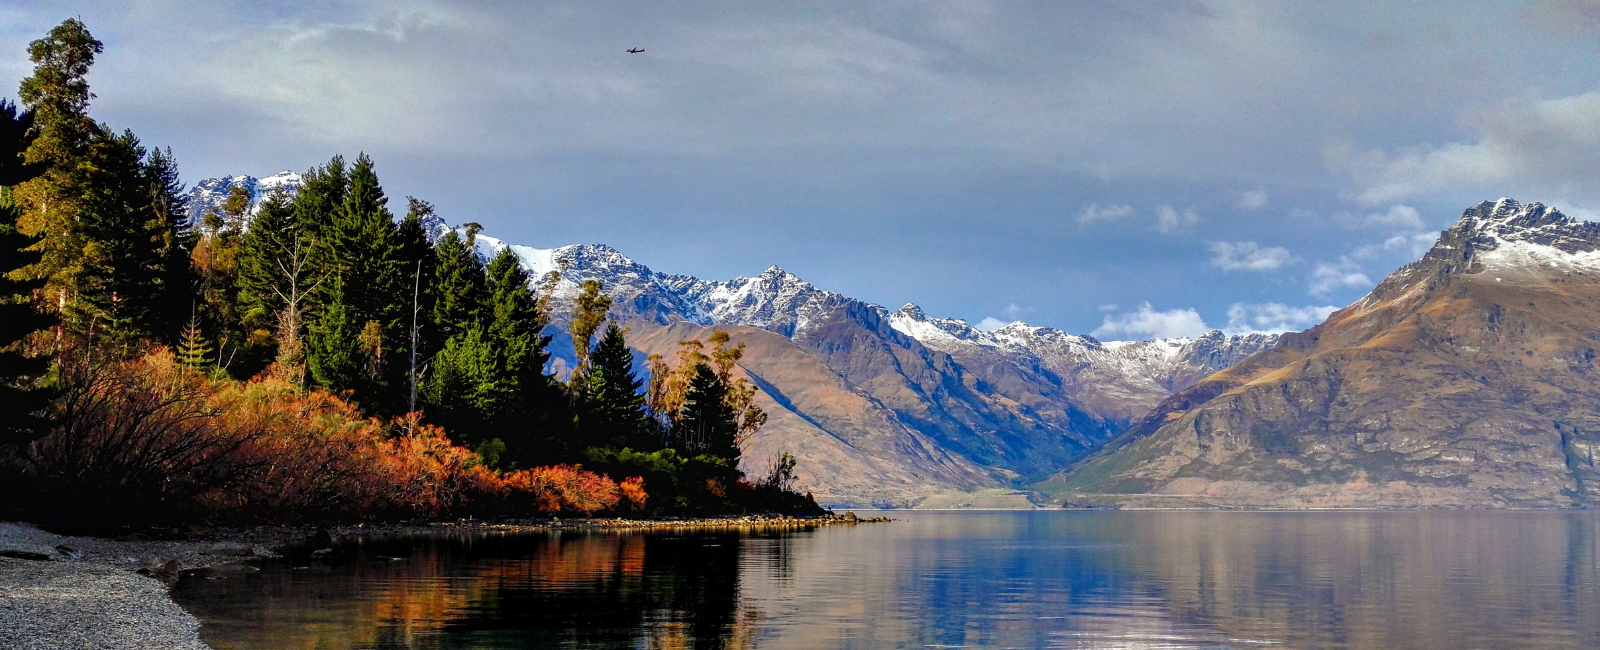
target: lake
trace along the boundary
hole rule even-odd
[[[1600,512],[1304,512],[1038,511],[1034,512],[891,512],[894,522],[779,533],[571,533],[443,535],[363,540],[344,549],[349,559],[337,564],[265,559],[258,573],[189,574],[173,590],[174,599],[202,620],[201,637],[215,648],[941,648],[968,647],[1135,648],[1600,648]]]

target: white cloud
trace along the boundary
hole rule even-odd
[[[1437,240],[1438,234],[1431,232],[1420,232],[1390,237],[1380,244],[1365,245],[1358,248],[1351,255],[1354,259],[1364,261],[1372,260],[1390,253],[1404,253],[1412,260],[1418,259],[1428,251]]]
[[[993,317],[986,317],[972,327],[976,329],[987,332],[996,330],[1008,324],[1008,322],[997,319]]]
[[[1210,263],[1226,271],[1243,270],[1261,272],[1278,270],[1295,259],[1288,249],[1281,247],[1260,247],[1254,240],[1245,242],[1211,242],[1208,246],[1214,255]]]
[[[1421,217],[1419,212],[1413,207],[1398,204],[1393,206],[1385,213],[1375,213],[1367,215],[1364,222],[1369,225],[1410,230],[1416,230],[1424,228],[1426,224]]]
[[[1268,205],[1268,196],[1264,189],[1259,189],[1250,191],[1243,192],[1236,204],[1238,208],[1250,211],[1258,210]]]
[[[1476,142],[1451,142],[1438,147],[1416,146],[1389,152],[1375,150],[1359,152],[1347,144],[1331,146],[1324,153],[1331,167],[1347,173],[1358,186],[1350,195],[1360,202],[1372,205],[1441,190],[1492,189],[1510,184],[1531,189],[1581,188],[1591,194],[1598,190],[1593,171],[1600,163],[1600,90],[1583,94],[1540,101],[1515,103],[1467,117],[1468,125],[1479,131]]]
[[[1152,338],[1185,337],[1200,336],[1212,330],[1194,308],[1155,311],[1149,302],[1143,302],[1136,312],[1106,315],[1101,326],[1092,331],[1093,336],[1102,338],[1128,335],[1144,339]]]
[[[1101,206],[1095,202],[1084,207],[1077,216],[1078,223],[1086,225],[1101,222],[1108,222],[1117,221],[1133,215],[1136,211],[1129,205],[1113,205]]]
[[[1169,233],[1178,229],[1198,223],[1199,219],[1194,210],[1190,208],[1181,212],[1169,205],[1162,205],[1157,208],[1157,229],[1163,233]]]
[[[1348,257],[1341,257],[1337,263],[1317,263],[1311,278],[1309,290],[1312,295],[1324,296],[1339,290],[1353,288],[1367,288],[1373,284],[1369,277],[1363,272],[1358,263]]]
[[[1332,306],[1315,306],[1293,307],[1279,303],[1234,303],[1228,310],[1228,325],[1224,328],[1224,332],[1231,335],[1253,333],[1276,333],[1302,331],[1323,322],[1332,313],[1339,308]]]
[[[1098,311],[1103,312],[1109,312],[1118,310],[1118,305],[1114,303],[1109,303],[1107,304],[1103,304],[1098,307]]]

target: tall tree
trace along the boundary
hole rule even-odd
[[[633,370],[633,353],[627,346],[623,329],[612,322],[591,354],[592,365],[585,403],[579,417],[579,423],[587,445],[617,449],[627,447],[639,451],[653,451],[660,448],[661,442],[645,409],[645,396],[639,392],[643,384]]]
[[[170,149],[152,148],[146,162],[146,177],[150,187],[152,218],[160,225],[161,237],[159,252],[162,266],[160,280],[162,299],[158,328],[162,337],[170,340],[184,325],[184,314],[192,314],[192,288],[195,282],[191,258],[194,241],[190,220],[188,200],[178,173],[177,163]]]
[[[326,300],[317,321],[311,325],[307,353],[307,364],[312,376],[318,384],[334,392],[352,391],[358,402],[365,404],[373,397],[370,385],[365,381],[367,361],[364,357],[360,337],[362,326],[344,301],[345,289],[341,277],[333,276],[328,283],[330,289],[325,292]]]
[[[28,145],[26,162],[46,164],[44,172],[15,188],[15,199],[24,212],[16,225],[23,234],[39,238],[40,259],[30,274],[48,279],[45,289],[50,304],[59,310],[72,298],[70,285],[82,261],[83,244],[74,225],[85,188],[85,160],[92,141],[103,135],[103,129],[86,115],[91,98],[86,75],[104,46],[94,38],[82,22],[74,18],[63,21],[42,39],[31,42],[28,49],[34,68],[33,74],[22,81],[18,97],[34,114],[37,137]]]
[[[74,225],[83,240],[77,271],[66,284],[75,297],[65,312],[80,331],[95,329],[115,337],[143,337],[156,335],[165,321],[164,308],[168,306],[162,290],[166,264],[161,250],[169,232],[166,224],[155,218],[143,146],[130,131],[119,135],[101,133],[92,140],[86,158],[85,183]]]
[[[434,209],[431,203],[407,196],[408,211],[396,228],[396,246],[400,273],[402,294],[408,294],[410,299],[404,306],[400,324],[404,330],[399,351],[405,358],[390,366],[398,373],[403,375],[395,384],[407,386],[407,410],[415,410],[418,387],[421,379],[422,367],[431,352],[437,349],[433,330],[429,321],[433,308],[437,260],[423,224],[423,219],[433,217]]]
[[[710,365],[702,363],[694,366],[680,420],[674,428],[674,436],[680,451],[690,454],[706,454],[730,460],[736,464],[741,452],[737,443],[738,429],[735,412],[727,403],[727,386]]]
[[[577,362],[571,380],[574,396],[579,394],[589,367],[589,358],[594,334],[605,321],[612,302],[611,298],[603,294],[603,288],[600,282],[592,279],[583,281],[583,288],[575,303],[575,309],[569,327]]]
[[[29,354],[26,337],[53,324],[54,319],[36,310],[30,295],[44,286],[44,279],[26,279],[22,270],[36,263],[41,256],[34,248],[39,239],[22,234],[16,226],[22,211],[13,200],[13,188],[43,173],[44,165],[26,163],[22,155],[34,137],[32,112],[19,112],[14,104],[0,100],[0,447],[10,444],[20,446],[43,434],[47,428],[41,415],[48,403],[49,393],[35,386],[33,381],[45,372],[49,364],[48,358]]]
[[[544,370],[550,356],[546,348],[551,338],[543,334],[547,321],[530,287],[530,278],[515,254],[506,248],[490,262],[486,270],[488,295],[486,333],[497,349],[501,367],[511,392],[509,400],[497,409],[494,419],[506,433],[507,458],[525,465],[556,459],[553,451],[561,447],[580,452],[581,447],[563,444],[561,437],[571,428],[559,387]]]
[[[431,319],[437,341],[447,340],[465,332],[479,321],[487,295],[485,270],[475,251],[476,224],[467,224],[465,236],[453,231],[440,238],[436,244],[436,261],[434,301]]]

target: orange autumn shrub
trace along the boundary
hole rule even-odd
[[[609,478],[566,465],[557,465],[517,471],[503,477],[502,481],[508,492],[508,499],[513,508],[528,507],[541,512],[575,512],[584,514],[613,509],[621,500],[623,495],[616,483]],[[642,493],[642,480],[637,489]]]
[[[644,511],[648,496],[644,488],[644,481],[642,477],[633,477],[623,481],[618,487],[620,494],[628,509],[634,511]]]
[[[61,426],[35,448],[34,465],[43,480],[41,509],[83,521],[109,524],[224,517],[231,523],[278,523],[330,519],[429,518],[455,513],[591,513],[615,509],[621,504],[641,510],[647,496],[639,477],[617,484],[609,478],[568,466],[540,467],[502,475],[484,466],[478,454],[451,442],[442,428],[422,423],[416,413],[385,423],[364,416],[354,404],[321,390],[301,390],[271,372],[248,382],[212,378],[177,363],[165,347],[140,357],[121,360],[62,362],[64,392],[57,413]]]

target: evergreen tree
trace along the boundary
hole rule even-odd
[[[612,322],[591,354],[592,369],[589,375],[586,402],[580,417],[580,425],[588,446],[617,448],[629,447],[636,451],[654,451],[662,446],[645,408],[645,396],[639,391],[644,384],[633,371],[633,355],[626,343],[624,330]]]
[[[70,287],[83,259],[83,243],[74,224],[86,187],[85,171],[92,168],[85,163],[92,141],[103,135],[102,128],[86,115],[91,95],[85,76],[103,47],[78,19],[66,19],[45,37],[31,42],[28,49],[34,68],[33,74],[22,82],[18,95],[23,105],[34,112],[36,135],[26,151],[26,162],[44,165],[43,173],[15,187],[15,200],[24,211],[16,226],[25,235],[40,238],[38,266],[30,271],[33,276],[46,278],[45,296],[50,307],[58,309],[72,299]]]
[[[334,392],[352,391],[359,402],[371,397],[365,377],[366,366],[359,339],[362,326],[343,301],[344,290],[342,281],[336,277],[328,283],[332,288],[326,293],[327,299],[316,322],[311,326],[307,349],[307,365],[316,383]]]
[[[151,150],[146,162],[146,177],[150,186],[152,218],[159,224],[161,235],[158,251],[162,266],[159,279],[161,300],[156,325],[159,336],[165,340],[171,340],[182,326],[184,311],[190,307],[195,280],[191,258],[194,240],[190,224],[188,200],[178,173],[176,160],[169,149],[156,148]]]
[[[275,372],[297,386],[304,380],[305,372],[304,328],[309,299],[317,290],[321,279],[312,275],[311,261],[312,247],[297,227],[295,210],[283,194],[275,192],[263,200],[242,242],[239,261],[238,292],[244,326],[252,331],[252,338],[260,338],[264,332],[273,341]]]
[[[200,327],[198,315],[192,315],[190,320],[183,330],[179,340],[176,357],[179,364],[196,369],[202,369],[209,365],[212,348],[206,340]]]
[[[45,433],[47,425],[40,415],[48,405],[49,393],[32,385],[33,381],[48,369],[49,359],[28,354],[25,337],[51,325],[54,319],[36,310],[30,295],[44,286],[44,279],[25,279],[22,270],[36,263],[42,255],[32,250],[39,239],[22,234],[16,226],[22,210],[13,201],[13,188],[43,173],[44,165],[25,163],[23,155],[33,137],[31,112],[18,112],[15,105],[0,99],[0,447],[10,444],[20,446]]]
[[[243,298],[240,283],[245,221],[250,207],[250,193],[242,187],[234,187],[218,210],[206,213],[202,219],[201,234],[193,246],[191,260],[197,282],[201,322],[218,336],[217,365],[235,371],[235,361],[245,360],[236,376],[247,377],[255,374],[270,354],[270,337],[257,335],[245,322]]]
[[[332,267],[347,288],[360,287],[345,296],[347,306],[363,321],[378,321],[387,335],[399,320],[403,307],[410,304],[410,292],[406,291],[402,298],[400,260],[395,223],[370,158],[362,153],[348,173],[348,189],[321,240],[335,260]]]
[[[691,455],[706,454],[729,460],[736,467],[741,452],[737,443],[738,427],[735,411],[727,404],[728,387],[709,364],[701,363],[694,366],[681,416],[673,431],[680,452]]]
[[[502,250],[486,268],[488,299],[486,335],[496,348],[500,368],[511,392],[506,402],[499,404],[489,417],[503,432],[507,458],[524,465],[556,459],[556,451],[570,447],[572,451],[582,450],[581,446],[563,444],[561,438],[570,428],[570,419],[565,417],[564,401],[556,383],[544,370],[550,356],[546,348],[551,338],[542,334],[547,322],[529,286],[530,279],[516,255],[509,250]]]
[[[308,244],[320,241],[326,228],[332,223],[336,210],[343,205],[349,186],[348,174],[342,156],[335,156],[325,165],[313,168],[302,175],[302,185],[293,202],[294,221],[302,237]],[[324,275],[323,267],[331,263],[320,250],[315,260],[316,274]]]
[[[96,328],[112,337],[126,338],[156,335],[161,328],[167,303],[163,281],[167,265],[162,249],[169,233],[168,225],[155,218],[143,147],[130,131],[117,136],[105,132],[93,139],[86,157],[85,188],[74,223],[83,241],[79,269],[67,285],[76,297],[66,312],[80,332]]]
[[[406,217],[401,220],[396,229],[396,242],[403,293],[409,296],[400,323],[404,331],[401,341],[403,358],[391,367],[401,375],[394,384],[407,386],[407,410],[415,409],[415,393],[421,378],[422,365],[438,348],[430,322],[434,300],[436,257],[422,223],[423,218],[433,216],[433,206],[427,202],[407,196],[408,208]]]
[[[479,321],[487,296],[485,271],[475,252],[476,224],[467,224],[465,238],[453,231],[440,238],[436,244],[436,261],[434,301],[431,319],[437,340],[447,340],[463,333]]]

